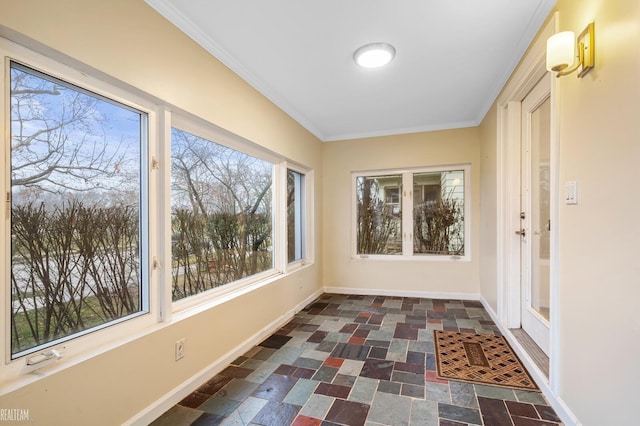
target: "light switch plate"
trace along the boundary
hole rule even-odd
[[[568,205],[574,205],[578,204],[577,183],[576,181],[567,181],[565,184],[565,203]]]

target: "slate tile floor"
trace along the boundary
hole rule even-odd
[[[437,379],[435,371],[433,333],[435,329],[498,334],[497,328],[479,302],[470,301],[325,294],[298,314],[284,327],[242,356],[155,421],[152,425],[201,425],[330,426],[431,425],[450,426],[473,425],[500,426],[548,426],[562,424],[540,392]]]

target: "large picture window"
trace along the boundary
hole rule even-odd
[[[144,207],[141,203],[145,190],[140,172],[143,166],[143,150],[147,145],[147,115],[142,112],[12,61],[10,68],[11,262],[11,357],[16,358],[148,310],[147,279],[142,263]]]
[[[468,209],[465,203],[467,196],[465,177],[468,176],[469,166],[450,169],[430,168],[411,171],[378,173],[374,174],[360,173],[354,174],[355,198],[355,225],[356,255],[364,256],[375,255],[422,256],[426,255],[464,257],[468,254],[467,245],[468,234],[466,217]]]
[[[200,293],[273,268],[272,181],[275,167],[271,163],[216,143],[174,127],[171,134],[172,176],[171,209],[172,297],[174,301]]]

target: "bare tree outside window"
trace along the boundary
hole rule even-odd
[[[360,177],[356,178],[357,214],[357,254],[402,254],[401,235],[402,231],[401,224],[401,213],[399,199],[394,200],[387,192],[385,197],[385,186],[392,185],[396,191],[401,183],[402,176],[398,175],[391,176],[374,176]]]
[[[147,116],[131,108],[16,63],[11,63],[11,340],[12,356],[17,357],[82,332],[145,310],[141,294],[140,251],[141,146]]]
[[[172,128],[172,256],[173,300],[179,300],[272,268],[272,184],[273,164],[215,143],[182,130]]]

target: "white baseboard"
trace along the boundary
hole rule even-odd
[[[240,345],[236,347],[220,358],[214,361],[195,375],[185,381],[169,392],[163,397],[150,405],[133,417],[122,424],[129,426],[145,426],[152,422],[157,418],[225,368],[237,358],[262,341],[291,320],[295,314],[301,310],[324,293],[323,289],[319,289],[280,317],[268,324]]]
[[[358,295],[385,296],[400,297],[406,297],[425,298],[438,299],[461,300],[467,300],[480,301],[480,297],[478,294],[462,293],[433,292],[417,291],[392,290],[384,289],[369,289],[342,287],[324,287],[324,292],[328,293]]]
[[[502,325],[498,318],[498,316],[484,297],[480,296],[479,299],[488,313],[503,335],[507,340],[525,366],[544,395],[564,424],[568,426],[581,426],[582,424],[568,407],[562,398],[561,398],[551,389],[548,379],[545,375],[538,367],[509,329]]]

